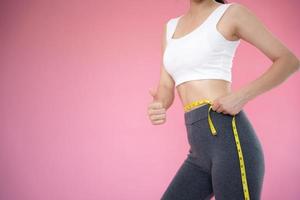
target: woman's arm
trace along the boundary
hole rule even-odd
[[[278,85],[287,79],[292,74],[299,71],[299,59],[275,37],[255,15],[246,7],[241,4],[235,3],[230,11],[230,20],[235,31],[236,36],[248,42],[258,48],[263,53],[273,62],[266,72],[256,79],[238,90],[238,91],[232,93],[214,100],[212,109],[220,113],[235,115],[239,112],[248,101]]]
[[[266,55],[273,63],[268,70],[264,73],[258,78],[242,88],[238,92],[241,97],[245,98],[246,102],[278,85],[284,81],[292,74],[299,70],[300,66],[298,58],[276,38],[252,12],[244,6],[240,4],[236,4],[233,11],[235,18],[236,35],[240,38],[248,42],[256,47]]]
[[[167,72],[164,67],[163,62],[163,55],[165,50],[166,44],[166,23],[163,30],[162,45],[162,57],[161,62],[162,60],[160,75],[160,79],[157,87],[154,92],[151,90],[149,91],[153,99],[148,106],[148,115],[153,125],[157,125],[165,123],[166,119],[166,110],[172,105],[174,98],[174,88],[175,84],[173,79],[172,78]]]
[[[162,56],[161,63],[160,78],[156,93],[154,100],[162,102],[163,106],[166,110],[171,106],[174,100],[175,95],[174,86],[175,85],[174,81],[170,75],[168,74],[163,65],[163,56],[166,46],[166,23],[163,30],[163,33],[161,51]]]

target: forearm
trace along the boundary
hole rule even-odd
[[[163,106],[166,110],[171,106],[174,100],[174,89],[170,88],[167,87],[162,85],[158,85],[157,90],[157,94],[155,98],[154,99],[154,100],[162,102]]]
[[[253,81],[249,84],[241,88],[238,92],[241,98],[246,102],[267,91],[278,85],[283,82],[292,74],[299,71],[299,61],[293,57],[289,56],[285,56],[274,61],[270,68],[260,76],[260,77]]]

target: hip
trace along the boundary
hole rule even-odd
[[[184,114],[186,128],[188,136],[188,140],[191,146],[199,149],[200,147],[204,151],[214,151],[221,150],[219,151],[227,150],[231,148],[235,148],[237,144],[237,140],[234,129],[234,124],[238,137],[238,142],[242,145],[244,149],[251,149],[260,153],[262,153],[262,146],[255,129],[246,112],[242,109],[239,113],[234,116],[227,114],[217,112],[209,109],[210,104],[206,104],[189,111]],[[217,133],[212,134],[208,118],[209,116]],[[235,122],[233,123],[233,117]]]

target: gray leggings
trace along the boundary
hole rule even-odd
[[[228,114],[219,113],[211,109],[210,114],[213,124],[217,132],[216,136],[212,135],[209,127],[208,118],[208,114],[209,104],[205,104],[187,112],[184,115],[188,141],[190,146],[189,151],[186,158],[178,170],[160,200],[210,200],[214,195],[216,200],[244,200],[244,196],[239,159],[238,155],[232,127],[232,120],[233,116]],[[261,144],[252,125],[243,109],[239,113],[235,115],[236,125],[244,160],[250,200],[260,200],[265,169],[264,156]]]

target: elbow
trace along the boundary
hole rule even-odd
[[[299,71],[300,67],[300,62],[298,58],[296,57],[294,57],[293,63],[294,69],[295,67],[295,72]]]
[[[300,61],[297,57],[296,60],[297,59],[296,66],[296,70],[297,72],[300,68]]]
[[[285,56],[287,63],[289,63],[290,69],[291,67],[292,72],[296,72],[299,71],[300,67],[300,62],[298,58],[292,53],[291,52]]]

